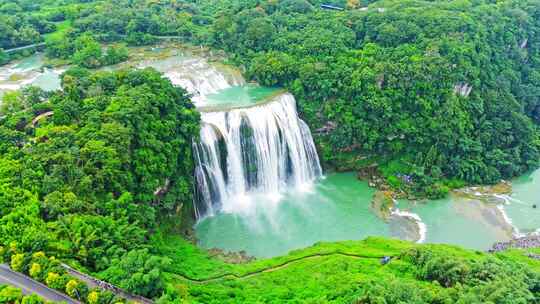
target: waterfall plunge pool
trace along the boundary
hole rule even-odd
[[[291,250],[309,246],[320,241],[358,240],[371,236],[400,237],[402,233],[401,229],[376,217],[370,209],[370,205],[374,191],[366,182],[359,181],[353,173],[335,173],[317,182],[307,191],[290,190],[283,193],[279,202],[270,197],[253,195],[248,207],[242,212],[219,212],[198,222],[195,227],[200,246],[207,248],[218,248],[228,251],[244,251],[249,255],[257,257],[271,257],[284,254]],[[402,210],[417,214],[426,226],[425,243],[446,243],[458,245],[471,249],[486,250],[495,242],[509,239],[508,223],[497,212],[497,205],[451,195],[444,199],[415,203],[400,200],[398,207]],[[516,180],[513,196],[521,202],[511,202],[503,207],[515,226],[531,231],[540,228],[540,209],[532,209],[533,199],[537,199],[540,191],[540,169],[533,173]]]
[[[318,241],[333,241],[355,239],[361,239],[371,235],[389,235],[389,228],[370,211],[369,206],[374,191],[368,187],[366,183],[360,183],[353,174],[333,174],[314,184],[311,189],[298,190],[292,189],[283,192],[281,198],[276,201],[275,197],[268,195],[252,195],[244,207],[239,212],[221,212],[203,219],[195,226],[200,246],[208,248],[215,247],[230,251],[238,251],[245,250],[247,254],[259,257],[269,257],[283,254],[293,249],[309,246]]]

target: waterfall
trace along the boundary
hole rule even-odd
[[[251,194],[261,194],[278,199],[280,193],[286,188],[302,188],[308,186],[321,175],[322,171],[310,131],[307,125],[297,116],[295,99],[290,93],[279,95],[265,104],[226,111],[201,113],[202,124],[199,142],[194,143],[196,166],[195,176],[197,185],[196,194],[196,215],[199,219],[216,211],[233,212],[245,205]]]
[[[196,165],[194,175],[196,183],[195,196],[195,212],[198,219],[219,212],[242,212],[251,208],[250,203],[262,199],[261,203],[279,201],[280,194],[287,189],[307,189],[322,173],[317,154],[309,128],[297,115],[296,102],[293,96],[287,93],[276,95],[264,103],[253,106],[216,111],[215,102],[208,96],[230,88],[247,84],[238,71],[227,67],[209,63],[205,58],[177,56],[157,62],[145,62],[139,66],[153,66],[165,74],[173,84],[183,87],[192,95],[192,99],[201,113],[201,127],[199,140],[193,143],[194,158]],[[232,98],[224,103],[225,107],[242,104],[241,100]]]

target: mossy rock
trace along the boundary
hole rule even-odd
[[[393,192],[389,191],[377,191],[374,195],[370,206],[373,212],[380,218],[387,221],[391,215],[392,210],[395,206],[395,202],[393,196]]]

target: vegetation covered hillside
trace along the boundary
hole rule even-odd
[[[86,69],[74,69],[66,72],[62,78],[63,91],[48,94],[34,88],[6,94],[1,105],[0,134],[0,254],[18,270],[28,273],[31,269],[33,253],[40,252],[71,262],[78,267],[94,273],[101,273],[103,278],[150,297],[159,296],[162,290],[159,279],[159,266],[166,262],[160,257],[154,257],[148,251],[150,235],[160,223],[172,218],[178,222],[185,219],[188,224],[192,218],[192,183],[193,161],[191,153],[192,138],[199,133],[199,118],[184,90],[174,86],[159,73],[151,69],[90,74]],[[153,271],[149,277],[141,278],[136,282],[129,280],[136,270],[146,273]],[[128,263],[143,259],[149,269],[141,270]],[[154,286],[148,283],[149,278],[156,281]]]
[[[415,245],[405,242],[376,238],[369,238],[365,240],[333,243],[320,243],[308,248],[291,252],[287,256],[241,264],[229,264],[209,256],[180,239],[172,237],[158,238],[154,240],[155,247],[173,258],[167,272],[168,281],[172,283],[167,295],[162,300],[168,303],[228,303],[346,303],[367,304],[430,303],[434,304],[467,303],[538,303],[540,299],[540,262],[526,256],[526,252],[516,250],[495,255],[465,250],[448,245]],[[380,263],[383,257],[393,257],[387,264]]]
[[[538,126],[540,122],[539,83],[540,1],[376,1],[366,9],[361,9],[349,0],[350,9],[344,12],[324,11],[305,1],[258,2],[220,14],[211,26],[211,43],[235,54],[237,62],[246,66],[250,75],[262,84],[287,86],[299,100],[300,111],[314,130],[319,130],[316,139],[325,162],[342,170],[354,169],[373,163],[380,163],[391,185],[435,197],[443,195],[453,183],[446,180],[458,180],[470,183],[490,183],[519,174],[538,164],[539,148]]]

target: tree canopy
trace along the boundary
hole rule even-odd
[[[118,267],[113,261],[128,262],[139,254],[146,254],[150,232],[168,219],[191,218],[193,161],[191,153],[191,144],[199,129],[199,116],[184,90],[174,86],[153,69],[91,73],[81,68],[74,68],[62,75],[62,91],[47,94],[36,87],[6,95],[1,109],[0,136],[0,248],[14,248],[9,254],[43,251],[62,259],[72,260],[92,272],[112,273],[111,267]],[[142,282],[136,283],[119,281],[120,286],[150,296],[160,295],[160,287],[140,290]],[[145,278],[145,271],[151,272],[152,280],[159,279],[152,270],[162,264],[156,263],[133,268]],[[121,280],[117,270],[113,281]]]

